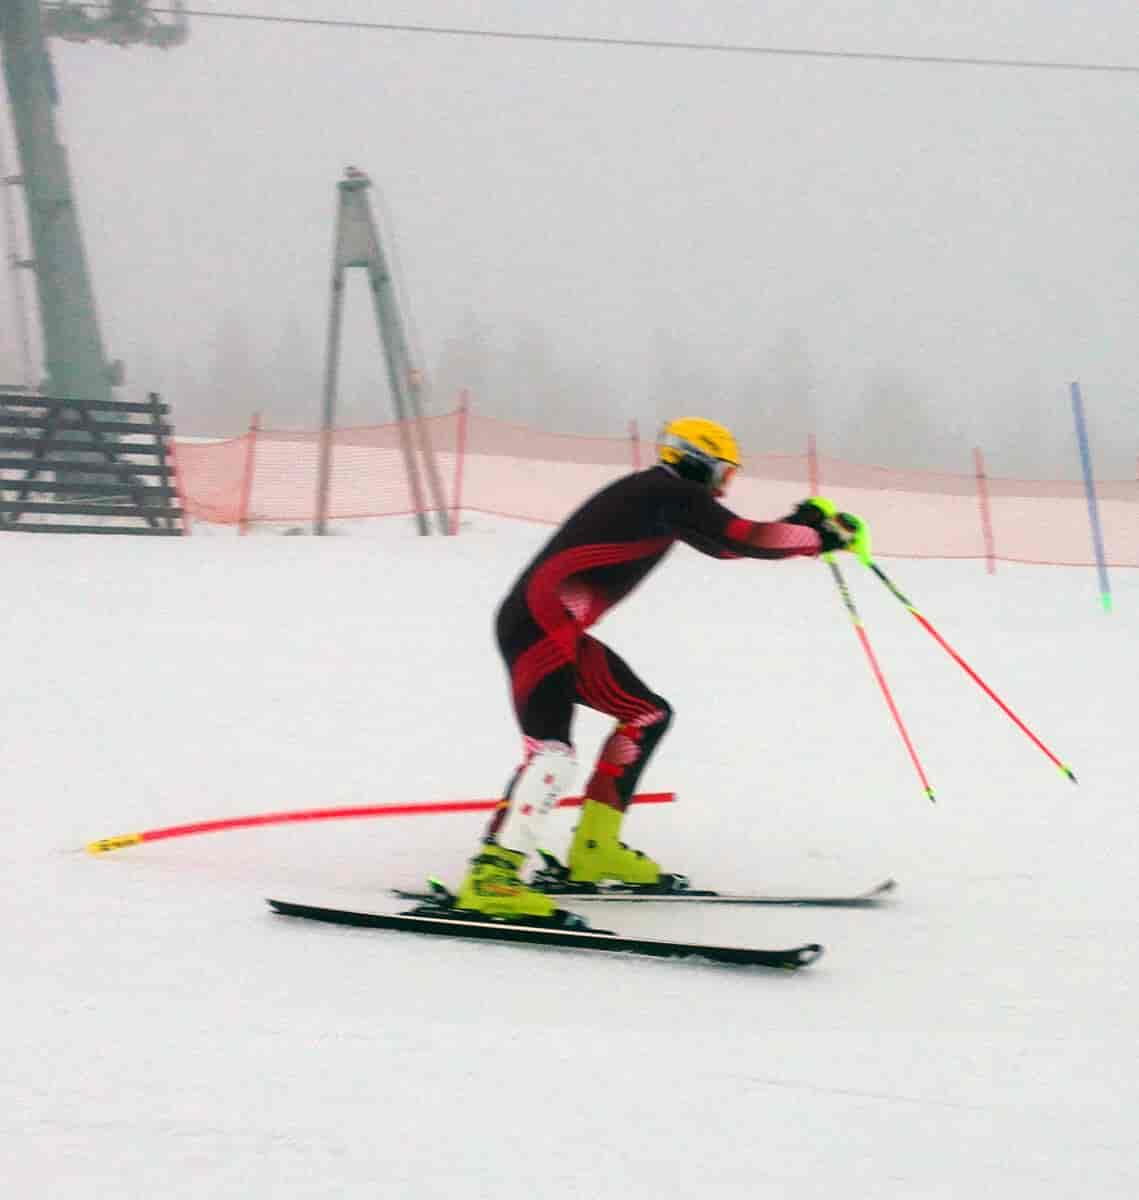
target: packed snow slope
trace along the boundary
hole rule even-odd
[[[597,630],[676,706],[677,719],[642,787],[677,791],[677,803],[632,810],[626,837],[700,884],[728,889],[839,889],[897,877],[897,899],[874,911],[598,906],[594,921],[624,931],[776,946],[818,939],[827,954],[799,974],[457,942],[307,924],[271,915],[265,896],[385,904],[385,887],[459,875],[483,828],[479,814],[337,821],[179,838],[91,857],[80,849],[90,839],[212,818],[287,809],[494,797],[518,759],[519,745],[490,631],[493,606],[549,530],[473,517],[458,538],[418,538],[408,522],[379,522],[324,538],[198,533],[187,539],[5,536],[3,869],[6,911],[0,1170],[5,1196],[104,1200],[251,1197],[578,1198],[741,1197],[1133,1197],[1138,1193],[1139,805],[1135,719],[1139,575],[1115,573],[1116,613],[1103,615],[1092,571],[895,560],[883,564],[942,633],[1080,778],[1070,784],[866,570],[844,565],[868,631],[938,796],[926,800],[827,571],[816,562],[717,562],[681,548]],[[608,726],[583,712],[576,730],[583,776]],[[560,812],[549,842],[563,850],[573,815]]]

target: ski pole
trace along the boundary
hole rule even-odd
[[[868,567],[966,673],[1062,772],[1073,782],[1078,782],[1071,768],[1057,757],[984,681],[954,648],[944,638],[896,585],[881,567],[868,557],[865,561]]]
[[[879,665],[845,579],[832,554],[824,554],[823,557],[831,571],[841,597],[866,654],[890,712],[895,722],[927,796],[931,802],[936,802],[934,791],[926,775]]]

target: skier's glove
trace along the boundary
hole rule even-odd
[[[855,554],[864,564],[869,566],[871,562],[870,541],[869,529],[865,521],[851,513],[839,512],[829,522],[836,536],[846,538],[839,548]],[[823,553],[827,552],[824,546]]]
[[[818,532],[821,540],[821,554],[827,554],[842,550],[854,553],[865,563],[870,563],[870,543],[868,527],[862,519],[849,513],[839,512],[833,502],[823,497],[810,497],[800,503],[783,522],[808,526]]]
[[[820,530],[828,519],[836,515],[837,509],[833,502],[823,497],[811,497],[799,503],[793,512],[783,519],[783,523],[797,524]]]

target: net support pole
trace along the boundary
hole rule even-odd
[[[247,436],[246,456],[241,487],[239,526],[239,534],[244,535],[248,533],[250,503],[255,472],[257,439],[260,428],[261,413],[253,414]]]
[[[425,384],[423,373],[417,368],[408,366],[406,373],[409,387],[409,404],[423,464],[428,491],[433,499],[437,528],[441,534],[447,535],[451,532],[446,499],[431,438],[429,423],[424,411],[423,398]]]
[[[171,437],[167,445],[167,454],[174,486],[182,516],[183,535],[188,536],[192,533],[192,519],[182,470],[181,459],[176,439]]]
[[[995,574],[995,547],[987,478],[982,450],[978,447],[974,447],[974,461],[981,520],[983,542],[985,551],[986,565],[989,574]]]
[[[334,252],[330,307],[327,337],[318,466],[314,527],[314,535],[325,535],[327,531],[333,436],[335,422],[345,278],[344,268]],[[343,218],[342,209],[337,209],[336,246],[340,243]]]
[[[391,266],[383,248],[367,195],[372,182],[365,172],[350,166],[337,186],[339,195],[333,262],[333,298],[329,328],[329,348],[326,371],[324,426],[322,430],[316,533],[325,533],[332,443],[335,393],[345,272],[356,267],[366,272],[405,467],[414,518],[420,534],[430,534],[420,459],[441,534],[449,531],[448,509],[436,465],[422,399],[425,383],[422,371],[413,364]]]
[[[470,399],[468,389],[463,389],[460,393],[457,426],[456,449],[451,534],[455,535],[459,534],[461,510],[464,461],[466,452]]]
[[[391,397],[397,415],[397,429],[404,458],[416,524],[421,535],[428,535],[430,531],[427,515],[427,506],[412,436],[412,424],[416,414],[413,408],[410,380],[407,371],[407,360],[392,320],[392,297],[389,276],[381,265],[373,259],[366,263],[372,300],[382,347]],[[379,254],[377,240],[375,253]]]

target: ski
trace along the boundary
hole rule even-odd
[[[765,906],[840,907],[872,907],[891,895],[897,887],[896,880],[888,879],[865,891],[846,893],[761,894],[734,893],[686,887],[640,887],[616,884],[599,884],[587,890],[567,882],[563,885],[550,886],[537,881],[534,886],[547,893],[576,903],[597,901],[700,903]],[[431,890],[390,889],[392,895],[405,900],[427,902],[437,898],[439,892],[433,883]]]
[[[652,958],[691,959],[721,964],[761,966],[793,970],[814,962],[823,953],[823,947],[813,943],[782,949],[767,949],[736,945],[715,945],[624,936],[608,931],[590,928],[570,928],[508,922],[458,913],[438,905],[427,905],[407,913],[385,913],[342,909],[270,898],[267,902],[277,914],[333,924],[516,944],[570,948],[581,951],[625,954]]]

